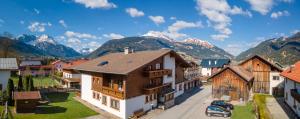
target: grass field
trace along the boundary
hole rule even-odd
[[[254,119],[255,117],[253,110],[252,103],[247,103],[246,106],[234,106],[234,110],[233,110],[231,119]]]
[[[270,114],[267,109],[266,104],[266,98],[269,97],[270,97],[270,95],[260,94],[255,94],[254,97],[254,101],[257,106],[258,106],[259,110],[259,114],[262,119],[268,119],[272,118],[270,116]]]
[[[51,93],[46,96],[50,99],[51,102],[47,105],[40,106],[38,107],[36,112],[32,114],[19,114],[13,113],[13,115],[14,119],[76,119],[91,116],[99,114],[90,109],[79,102],[78,102],[72,98],[76,95],[73,93]]]
[[[41,77],[43,78],[37,77],[33,77],[34,86],[37,87],[43,87],[56,86],[60,84],[56,81],[54,80],[53,80],[49,77]],[[18,77],[12,77],[12,79],[14,83],[15,87],[17,87],[18,83],[18,79],[19,81]],[[24,84],[24,79],[26,78],[23,78],[23,82]]]

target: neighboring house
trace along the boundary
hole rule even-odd
[[[299,60],[296,64],[285,70],[280,74],[283,78],[284,77],[284,96],[286,104],[290,106],[293,111],[295,112],[298,117],[300,117],[300,62]]]
[[[243,68],[239,66],[229,66],[224,68],[218,72],[214,74],[210,77],[209,78],[212,82],[212,94],[214,98],[227,99],[226,97],[229,97],[229,100],[248,101],[250,89],[251,89],[253,78],[254,78],[251,72],[247,71]]]
[[[227,65],[231,64],[230,63],[230,59],[203,59],[200,64],[201,68],[201,72],[202,76],[206,76],[206,77],[210,76],[215,73],[219,71]]]
[[[18,69],[17,61],[16,58],[0,58],[0,89],[1,91],[6,89],[8,81],[8,80],[11,76],[11,71],[17,71]]]
[[[52,68],[52,66],[50,65],[29,65],[27,66],[20,66],[19,71],[21,76],[29,75],[34,76],[49,76],[51,72]]]
[[[194,63],[196,62],[190,61],[189,62],[189,63],[191,67],[185,68],[184,75],[184,76],[186,80],[184,86],[184,90],[186,91],[193,88],[197,86],[199,86],[200,80],[200,70],[198,64]]]
[[[61,81],[62,85],[66,88],[73,88],[80,89],[80,85],[81,73],[77,71],[72,69],[72,67],[79,65],[88,61],[89,60],[83,59],[78,59],[76,60],[70,61],[67,63],[63,65],[63,76]]]
[[[63,66],[67,64],[67,62],[61,60],[57,60],[51,63],[51,64],[56,72],[63,72]]]
[[[41,60],[30,60],[26,59],[28,60],[21,60],[20,63],[20,67],[27,66],[38,66],[42,65]]]
[[[267,60],[262,57],[258,55],[255,55],[239,63],[240,66],[249,71],[253,74],[254,78],[253,85],[253,92],[256,93],[263,93],[272,95],[273,93],[273,88],[278,87],[283,87],[283,78],[280,78],[280,73],[282,70],[280,67]]]
[[[178,82],[184,81],[184,68],[189,67],[189,64],[175,52],[168,49],[164,49],[152,51],[129,52],[129,50],[125,48],[124,53],[113,53],[94,59],[72,68],[73,69],[81,73],[81,98],[86,101],[99,108],[115,115],[121,118],[126,119],[131,116],[136,115],[156,107],[168,108],[174,105],[175,86],[177,81]]]

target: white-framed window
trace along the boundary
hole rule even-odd
[[[120,104],[119,100],[113,99],[111,97],[110,104],[111,108],[118,110],[120,109]]]
[[[279,80],[279,76],[273,76],[273,80]]]
[[[161,69],[161,64],[159,63],[158,62],[155,66],[157,70],[160,69]]]

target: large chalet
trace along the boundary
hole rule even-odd
[[[175,52],[169,49],[165,49],[150,51],[131,52],[127,49],[125,49],[124,53],[112,53],[86,62],[77,66],[74,66],[73,69],[81,73],[81,98],[95,106],[124,119],[134,115],[157,107],[168,108],[174,105],[174,100],[175,96],[179,96],[180,91],[175,91],[175,86],[177,90],[184,90],[182,85],[186,79],[184,77],[184,69],[191,66]]]

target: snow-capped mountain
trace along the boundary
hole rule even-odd
[[[182,43],[194,44],[195,45],[203,46],[207,48],[212,48],[215,46],[213,45],[207,41],[205,41],[195,38],[188,38],[184,40],[183,39]]]
[[[83,55],[86,55],[94,51],[93,49],[89,48],[82,48],[84,49],[80,49],[79,52],[80,53]]]
[[[81,54],[77,52],[73,49],[64,45],[57,43],[53,37],[47,35],[43,35],[39,36],[23,34],[17,38],[17,40],[29,45],[33,46],[40,50],[46,55],[54,56],[59,57],[73,57],[80,56]]]
[[[149,32],[141,36],[147,37],[151,37],[162,38],[171,42],[174,42],[174,39],[171,38],[162,32],[154,31],[149,31]]]

